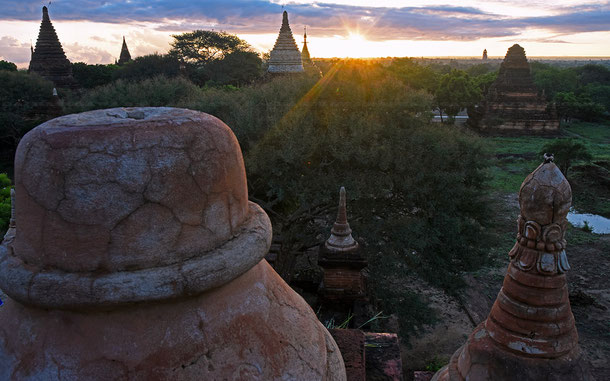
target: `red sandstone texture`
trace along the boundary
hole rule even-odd
[[[343,361],[334,341],[320,323],[307,303],[285,284],[264,260],[253,268],[230,283],[196,297],[169,303],[149,304],[101,312],[46,310],[28,307],[9,299],[0,312],[0,379],[91,380],[271,380],[281,379],[304,380],[345,380]]]
[[[571,187],[550,157],[528,176],[522,184],[519,196],[521,214],[518,219],[518,229],[517,242],[509,254],[511,260],[502,287],[487,319],[475,329],[464,346],[454,353],[449,365],[436,374],[434,380],[517,380],[524,381],[547,380],[590,380],[591,376],[578,344],[578,336],[570,306],[565,272],[570,269],[565,250],[567,243],[565,239],[566,219],[571,203]]]
[[[199,112],[168,108],[126,108],[94,111],[55,119],[34,129],[23,138],[17,150],[15,170],[16,190],[15,225],[0,246],[0,287],[10,297],[0,311],[0,379],[101,380],[113,379],[170,380],[269,380],[278,379],[345,380],[345,369],[337,345],[310,308],[262,259],[269,248],[272,234],[269,219],[259,206],[248,202],[245,172],[238,143],[229,128],[217,118]]]
[[[365,341],[365,335],[363,331],[356,329],[332,329],[328,331],[333,337],[342,355],[346,370],[347,381],[366,381]]]

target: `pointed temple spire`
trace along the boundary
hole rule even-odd
[[[350,251],[358,248],[358,244],[351,235],[352,231],[347,220],[346,203],[346,192],[344,187],[340,187],[340,197],[338,211],[336,220],[331,231],[331,235],[325,243],[326,249],[337,251]]]
[[[321,289],[321,294],[324,300],[347,304],[366,298],[364,277],[361,270],[369,264],[358,242],[352,236],[352,231],[347,220],[346,199],[345,188],[341,186],[339,204],[336,220],[332,228],[330,237],[321,245],[318,257],[318,263],[323,269],[324,274]]]
[[[487,319],[476,328],[462,347],[452,357],[449,364],[434,376],[433,381],[462,380],[534,381],[544,379],[559,381],[578,380],[592,380],[578,343],[578,336],[569,300],[566,273],[570,268],[565,251],[567,243],[564,235],[568,224],[566,217],[571,206],[572,194],[570,185],[553,161],[552,155],[545,155],[545,161],[525,179],[519,192],[520,214],[518,221],[517,241],[509,254],[510,261],[502,287]]]
[[[488,58],[488,54],[486,49],[484,49],[483,53],[482,60],[487,60]]]
[[[118,62],[118,65],[122,65],[130,61],[131,61],[131,55],[127,46],[125,39],[123,35],[123,40],[122,47],[120,55]]]
[[[36,73],[54,82],[57,87],[64,88],[72,88],[77,86],[72,75],[72,68],[69,60],[67,59],[50,19],[47,7],[43,6],[42,11],[43,15],[39,33],[35,49],[32,53],[32,56],[29,67],[29,72]]]
[[[303,48],[301,54],[301,56],[303,64],[310,64],[312,63],[309,51],[308,52],[307,41],[307,34],[306,27],[304,27],[304,39]]]
[[[274,46],[270,54],[268,73],[300,73],[304,71],[300,52],[298,49],[288,22],[288,15],[286,11],[284,11],[282,25],[277,39]]]

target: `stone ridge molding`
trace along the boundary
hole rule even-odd
[[[84,308],[104,308],[121,306],[141,302],[160,301],[199,294],[210,289],[224,285],[252,268],[261,261],[271,245],[272,229],[268,216],[256,203],[248,202],[249,210],[248,217],[239,230],[232,238],[220,246],[183,262],[170,265],[132,271],[122,271],[104,274],[94,273],[73,273],[57,270],[41,270],[25,263],[15,255],[11,240],[7,240],[0,245],[0,288],[10,297],[23,304],[43,308],[69,309]]]

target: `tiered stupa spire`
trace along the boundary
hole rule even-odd
[[[131,61],[131,55],[127,46],[126,41],[124,36],[123,35],[123,40],[122,47],[119,59],[118,61],[118,65],[122,65],[130,61]]]
[[[312,63],[310,55],[307,44],[307,35],[306,26],[304,29],[304,39],[303,48],[301,54],[301,56],[303,64],[310,64]]]
[[[286,11],[284,11],[282,25],[273,49],[270,53],[268,72],[271,73],[299,73],[304,71],[301,54],[297,46],[288,22],[288,15]]]
[[[323,269],[324,273],[321,289],[323,298],[334,303],[350,304],[357,300],[365,299],[365,286],[364,277],[361,271],[368,263],[363,251],[358,243],[352,236],[352,231],[347,219],[345,187],[341,187],[338,211],[336,220],[331,230],[331,235],[320,248],[318,263]]]
[[[545,155],[545,161],[525,179],[519,192],[520,214],[518,221],[517,241],[509,254],[510,262],[502,287],[487,319],[474,330],[463,347],[454,354],[448,366],[438,372],[432,381],[493,380],[501,381],[516,380],[525,381],[548,380],[562,381],[592,379],[578,344],[578,336],[569,300],[566,273],[570,269],[565,250],[566,246],[565,233],[568,224],[566,218],[571,205],[572,195],[570,185],[553,161],[552,155]]]
[[[55,30],[50,20],[47,7],[43,6],[42,11],[43,15],[39,33],[35,49],[32,53],[32,56],[29,67],[29,72],[34,72],[54,82],[57,87],[75,87],[75,82],[72,73],[71,65],[64,52]]]
[[[487,60],[488,58],[488,54],[486,49],[484,49],[483,53],[482,60]]]

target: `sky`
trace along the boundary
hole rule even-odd
[[[307,27],[309,51],[313,57],[385,57],[390,56],[433,57],[456,56],[479,57],[486,48],[490,57],[502,57],[511,45],[518,43],[524,47],[528,56],[610,57],[610,1],[566,0],[520,2],[513,0],[409,1],[387,0],[324,0],[319,2],[302,0],[285,1],[275,0],[52,0],[51,5],[46,1],[18,0],[0,0],[0,58],[27,68],[30,56],[30,44],[35,44],[40,23],[42,5],[48,5],[51,19],[68,57],[72,62],[111,63],[119,56],[123,36],[125,36],[133,57],[146,54],[168,52],[173,35],[198,29],[224,31],[236,34],[262,53],[272,49],[280,27],[283,9],[288,10],[291,28],[300,48],[303,41],[303,27]]]

